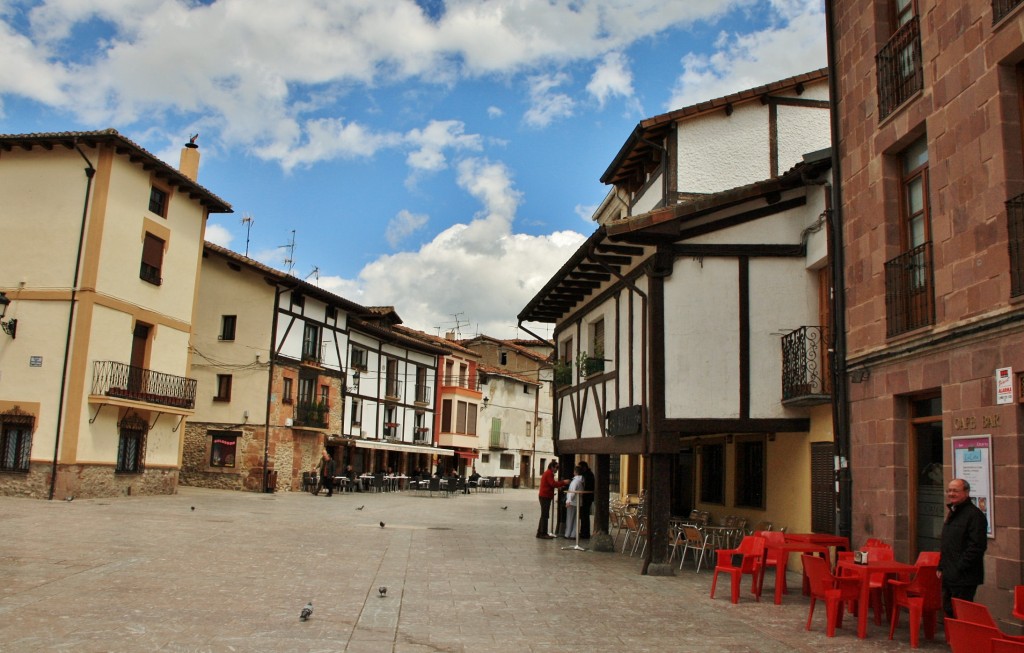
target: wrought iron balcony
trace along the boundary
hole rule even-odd
[[[934,324],[934,293],[931,243],[927,242],[904,253],[885,263],[887,327],[887,336],[891,337],[926,326]]]
[[[443,376],[443,386],[465,388],[473,390],[478,390],[481,388],[478,380],[472,383],[471,384],[469,374],[449,374]]]
[[[605,369],[605,361],[603,358],[586,356],[586,358],[582,359],[582,368],[580,371],[580,375],[585,378],[598,373],[603,373]]]
[[[328,402],[320,400],[300,399],[296,405],[293,425],[324,429],[328,428],[330,411]]]
[[[1014,8],[1020,4],[1022,0],[992,0],[993,20],[993,24],[997,23],[1004,17],[1010,13]]]
[[[158,372],[113,361],[95,361],[92,390],[92,394],[101,395],[184,409],[191,409],[195,408],[196,384],[195,379]]]
[[[389,399],[400,399],[402,394],[403,386],[403,382],[393,378],[387,378],[385,381],[385,397]]]
[[[431,441],[431,436],[428,427],[417,427],[414,432],[413,441],[417,444],[429,444]]]
[[[897,30],[876,57],[879,120],[885,118],[915,93],[923,88],[923,75],[919,21],[918,16],[914,16]]]
[[[830,343],[826,326],[803,326],[782,337],[783,372],[782,379],[782,400],[786,405],[809,406],[828,402],[831,396],[829,347]]]
[[[1008,232],[1009,236],[1009,245],[1011,288],[1011,296],[1015,297],[1024,294],[1024,195],[1020,195],[1006,202]]]
[[[421,384],[416,384],[415,389],[415,403],[426,404],[430,402],[431,393],[431,389],[429,385]]]
[[[508,449],[509,434],[506,432],[491,432],[489,440],[489,448],[495,450],[503,450]]]

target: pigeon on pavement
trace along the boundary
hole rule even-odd
[[[382,528],[386,527],[385,526],[385,522],[381,521],[380,520],[379,525]]]
[[[507,504],[506,506],[502,506],[501,509],[503,510],[507,510],[508,508]]]
[[[355,509],[358,510],[360,511],[363,510],[365,506],[363,505],[360,506]]]
[[[311,601],[303,607],[300,613],[300,620],[305,621],[310,617],[313,611],[313,605]]]
[[[519,520],[523,520],[524,518],[524,513],[520,513],[519,516]]]
[[[378,589],[379,594],[381,598],[385,598],[387,591],[387,587],[385,586],[380,586]]]

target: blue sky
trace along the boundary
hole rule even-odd
[[[202,159],[199,182],[234,206],[235,214],[210,218],[207,239],[240,252],[246,250],[246,216],[251,218],[250,256],[365,305],[393,305],[408,326],[437,334],[459,325],[462,336],[516,337],[515,316],[595,227],[589,216],[609,190],[598,179],[641,118],[826,66],[822,0],[215,0],[0,0],[0,133],[116,129],[175,166],[187,136],[198,131]]]

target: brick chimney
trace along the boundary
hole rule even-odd
[[[198,174],[200,158],[200,154],[195,141],[198,137],[198,133],[189,139],[189,142],[182,148],[180,157],[179,168],[180,172],[194,181],[198,181]]]

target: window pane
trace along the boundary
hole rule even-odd
[[[903,171],[904,175],[909,176],[911,172],[928,163],[928,155],[926,138],[922,137],[909,146],[903,153]]]

